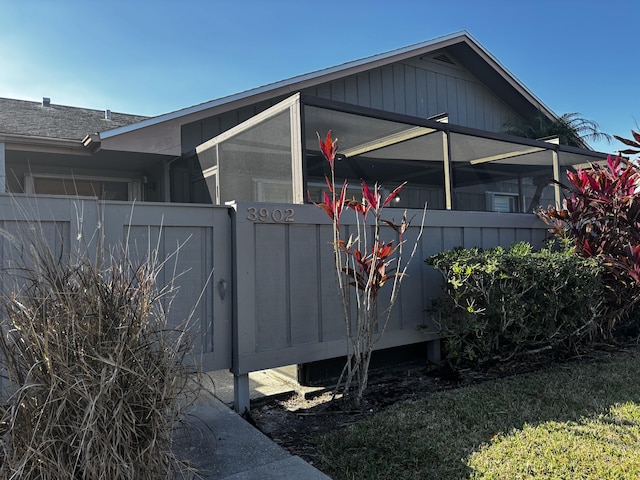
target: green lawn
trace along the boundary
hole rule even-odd
[[[422,401],[399,405],[354,426],[321,439],[322,469],[334,479],[460,479],[471,478],[494,479],[640,479],[640,349],[613,354],[599,360],[574,362],[541,371],[434,394]]]

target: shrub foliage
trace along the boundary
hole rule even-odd
[[[432,310],[439,317],[449,359],[461,359],[477,362],[509,359],[517,355],[551,349],[570,349],[578,343],[601,333],[600,315],[602,307],[603,280],[601,263],[595,258],[584,259],[576,255],[571,248],[533,250],[528,243],[516,243],[507,250],[501,247],[486,250],[455,248],[430,257],[425,261],[441,272],[445,280],[444,294],[433,302]]]
[[[594,163],[589,168],[566,172],[570,185],[561,185],[564,190],[564,198],[561,210],[551,206],[537,212],[540,218],[550,226],[550,230],[557,238],[566,238],[573,242],[577,252],[584,257],[599,257],[606,267],[607,302],[609,323],[608,328],[611,332],[618,321],[634,309],[640,298],[640,203],[639,199],[640,185],[640,172],[637,163],[629,161],[620,156],[614,157],[609,156],[605,165]],[[634,132],[634,137],[640,140],[640,135]],[[629,146],[635,143],[627,139]]]

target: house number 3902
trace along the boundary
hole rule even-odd
[[[252,222],[264,222],[287,223],[294,222],[294,209],[292,208],[281,209],[277,208],[273,209],[250,207],[246,209],[248,213],[246,219]]]

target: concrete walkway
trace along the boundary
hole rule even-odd
[[[215,396],[206,392],[202,394],[190,412],[192,416],[186,437],[175,438],[175,451],[180,459],[190,459],[192,465],[201,471],[204,479],[219,480],[330,480],[330,478],[300,458],[289,453],[272,441],[230,408],[233,401],[233,377],[228,372],[214,372],[211,377],[215,388]],[[250,375],[251,399],[296,390],[296,384],[285,369],[278,372],[257,372]]]

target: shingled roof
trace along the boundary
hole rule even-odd
[[[0,98],[0,134],[53,138],[82,141],[87,135],[130,125],[144,120],[150,117],[117,113],[110,113],[111,120],[106,119],[106,111],[51,104],[47,102],[37,102],[4,98]]]

